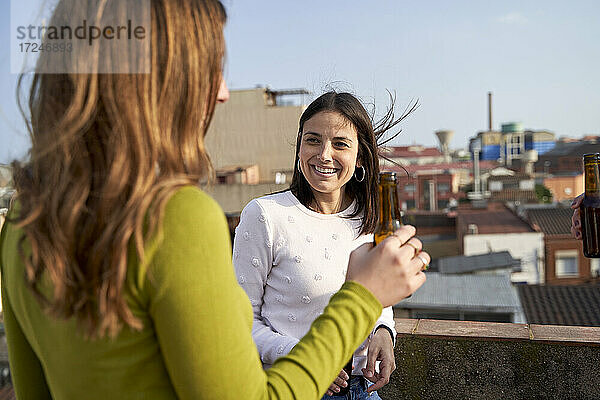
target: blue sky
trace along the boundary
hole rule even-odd
[[[268,85],[273,89],[305,88],[317,95],[330,87],[352,91],[367,103],[375,103],[376,110],[384,111],[387,104],[386,89],[396,92],[398,113],[413,99],[419,99],[421,106],[405,123],[397,144],[421,143],[427,145],[437,145],[434,130],[449,129],[456,131],[450,147],[464,147],[470,137],[487,127],[487,91],[493,91],[494,128],[498,129],[502,122],[519,121],[528,129],[548,129],[560,136],[578,137],[587,134],[600,134],[600,23],[600,2],[594,1],[459,1],[342,1],[224,0],[229,16],[226,34],[228,45],[226,80],[231,89]],[[8,0],[0,0],[0,33],[5,39],[0,44],[0,162],[23,156],[27,147],[27,140],[14,105],[14,84],[17,76],[10,74]]]

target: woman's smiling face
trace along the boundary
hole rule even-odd
[[[324,111],[316,114],[304,123],[299,153],[300,167],[302,173],[314,192],[318,192],[322,194],[339,194],[344,185],[351,179],[357,166],[358,148],[358,138],[356,129],[346,118],[336,112]]]

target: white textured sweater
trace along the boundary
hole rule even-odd
[[[336,214],[321,214],[304,207],[290,191],[253,199],[242,211],[234,242],[233,261],[239,283],[249,296],[254,314],[253,337],[265,368],[269,367],[278,358],[288,353],[308,331],[311,324],[323,311],[330,298],[344,284],[350,252],[362,244],[373,240],[372,234],[359,236],[360,218],[344,218],[352,213],[355,203],[344,211]],[[361,369],[366,366],[367,340],[356,351],[353,358],[354,374],[362,374]],[[384,311],[374,327],[385,325],[395,334],[392,308],[388,307]]]

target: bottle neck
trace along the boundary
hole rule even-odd
[[[380,211],[379,220],[382,224],[388,221],[393,220],[400,220],[401,218],[397,201],[397,191],[395,183],[389,183],[385,182],[387,183],[380,184],[379,188],[380,192]]]
[[[585,192],[586,196],[600,197],[600,175],[599,164],[596,162],[590,162],[585,164],[584,168],[585,178]]]

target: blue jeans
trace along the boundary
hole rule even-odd
[[[349,391],[343,395],[323,396],[321,400],[381,400],[376,391],[369,393],[368,394],[367,389],[372,383],[366,379],[362,376],[352,375],[349,384]]]

